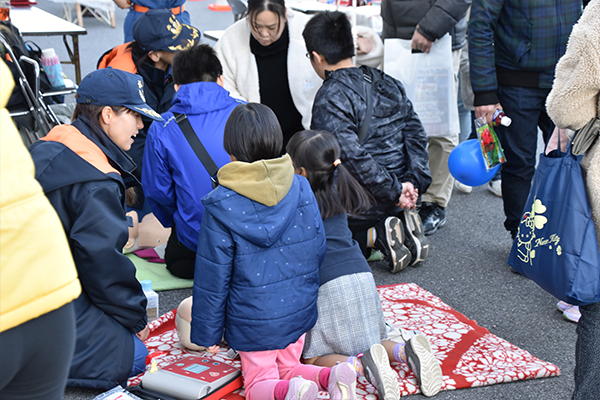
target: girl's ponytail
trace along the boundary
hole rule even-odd
[[[373,204],[373,199],[371,194],[358,183],[358,182],[344,166],[341,164],[337,166],[337,187],[342,205],[347,212],[351,214],[360,214],[364,211],[368,210]]]
[[[372,202],[371,196],[354,178],[343,165],[340,160],[340,148],[336,138],[330,132],[306,130],[296,133],[290,140],[286,148],[287,153],[291,156],[297,174],[304,169],[319,206],[322,218],[326,219],[345,212],[354,213],[359,213],[369,208]],[[335,184],[337,176],[337,189]]]

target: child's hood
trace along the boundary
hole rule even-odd
[[[252,163],[238,162],[232,162],[224,166],[219,170],[218,175],[219,184],[232,190],[252,200],[270,207],[279,203],[287,194],[292,184],[294,171],[290,156],[286,155],[277,159],[261,160]]]
[[[233,162],[222,167],[218,175],[220,187],[204,197],[202,201],[208,212],[234,234],[242,237],[260,247],[269,247],[279,240],[285,232],[289,230],[291,224],[298,219],[297,213],[302,215],[304,207],[316,207],[314,197],[308,183],[305,179],[299,176],[295,177],[290,157],[286,155],[277,159],[263,160],[252,163]],[[288,240],[294,241],[293,233]],[[312,227],[302,227],[307,230]]]

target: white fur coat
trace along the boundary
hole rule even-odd
[[[250,41],[251,29],[246,17],[228,28],[222,37],[215,45],[215,49],[223,67],[224,86],[230,93],[232,97],[250,102],[260,102],[259,78],[256,60],[250,49]],[[302,34],[305,26],[311,16],[288,9],[287,15],[290,39],[287,64],[290,90],[295,107],[302,116],[302,123],[305,129],[310,129],[312,107],[316,94],[322,83],[321,79],[316,73],[306,55],[307,52]],[[356,65],[367,65],[377,68],[381,63],[383,56],[383,44],[380,38],[373,29],[365,26],[356,26],[357,33],[371,41],[371,51],[366,54],[361,54],[356,57]]]
[[[594,117],[600,115],[600,0],[592,0],[588,5],[579,21],[574,27],[568,43],[566,52],[557,65],[554,83],[546,103],[548,114],[558,127],[576,130],[580,129]],[[600,242],[600,139],[598,139],[585,155],[582,165],[586,174],[586,185],[593,218],[598,236]]]
[[[250,40],[251,30],[247,18],[243,18],[228,28],[222,37],[214,47],[223,66],[224,88],[229,91],[232,97],[247,101],[260,103],[259,78],[256,60],[250,49]],[[287,64],[288,68],[288,77],[292,99],[298,111],[302,116],[302,123],[305,129],[310,129],[311,113],[312,106],[316,93],[322,84],[322,80],[313,69],[309,59],[305,56],[307,52],[302,35],[304,27],[310,18],[310,16],[288,9],[287,16],[290,39]]]

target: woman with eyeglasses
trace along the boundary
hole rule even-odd
[[[215,49],[223,66],[224,87],[234,97],[250,102],[259,102],[272,109],[280,122],[284,138],[282,152],[291,136],[298,131],[310,128],[312,104],[317,91],[322,84],[322,80],[314,71],[308,58],[302,34],[303,29],[311,16],[285,8],[285,0],[249,0],[245,17],[227,29],[222,38],[217,42]],[[371,34],[369,39],[364,43],[360,42],[360,47],[379,48],[375,43],[379,39],[376,34]],[[362,26],[363,31],[370,29]]]

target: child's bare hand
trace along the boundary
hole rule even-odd
[[[416,209],[416,204],[418,197],[418,191],[411,182],[402,182],[402,192],[399,201],[396,205],[404,209]]]
[[[218,345],[214,345],[207,348],[206,351],[212,354],[215,354],[219,352],[220,351],[220,347]]]
[[[149,333],[149,328],[147,324],[146,326],[143,330],[138,332],[135,334],[141,341],[145,341],[148,337],[150,332]]]

